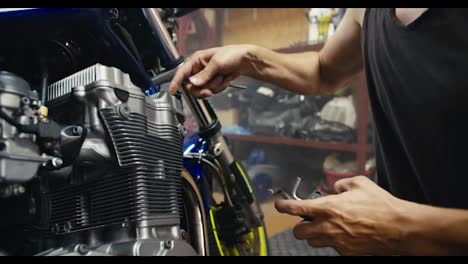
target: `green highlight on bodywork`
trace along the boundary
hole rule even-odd
[[[260,246],[259,255],[262,256],[267,256],[267,249],[266,236],[265,231],[263,226],[259,226],[258,229],[258,234],[260,242]]]
[[[224,251],[220,240],[217,232],[215,220],[214,216],[214,212],[218,210],[220,208],[216,208],[215,206],[211,207],[209,212],[212,226],[212,228],[215,240],[218,250],[221,256],[224,256]],[[257,229],[259,241],[259,256],[267,256],[267,247],[266,236],[265,231],[263,226],[259,226]],[[239,252],[236,248],[232,248],[228,251],[234,256],[240,256]],[[253,231],[251,231],[251,232],[253,236]]]
[[[224,256],[224,253],[219,239],[217,231],[214,217],[213,212],[213,210],[217,210],[213,207],[209,210],[210,216],[212,227],[213,232],[217,247],[218,247],[219,252],[221,256]]]
[[[244,179],[244,180],[246,183],[249,190],[249,192],[253,194],[253,189],[250,183],[250,180],[249,179],[242,168],[239,164],[238,162],[235,162],[238,169],[242,175]]]

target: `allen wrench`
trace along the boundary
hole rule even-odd
[[[289,193],[280,188],[270,189],[269,190],[272,195],[279,194],[286,200],[305,200],[297,196],[297,191],[299,186],[301,182],[302,181],[300,177],[297,177],[292,189],[291,193]],[[319,191],[315,191],[305,199],[315,199],[323,196],[322,195]],[[308,216],[300,216],[306,221],[313,221],[313,218]]]

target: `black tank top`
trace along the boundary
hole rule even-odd
[[[399,198],[437,206],[457,208],[468,208],[468,9],[449,9],[437,8],[429,9],[408,26],[404,26],[395,15],[394,9],[379,8],[366,10],[363,23],[362,40],[365,68],[374,126],[374,142],[377,167],[377,182]]]

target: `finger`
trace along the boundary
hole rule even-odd
[[[237,72],[233,73],[224,78],[224,80],[222,84],[221,85],[221,86],[225,86],[225,87],[229,86],[230,83],[235,79],[240,76],[240,72]]]
[[[210,90],[203,88],[198,87],[191,85],[193,86],[188,85],[187,88],[190,93],[195,97],[199,99],[203,99],[212,96],[213,94]]]
[[[223,76],[219,75],[217,75],[205,85],[201,88],[210,90],[213,94],[219,93],[223,89],[220,89],[222,84],[224,80]]]
[[[322,238],[329,237],[330,235],[332,226],[328,223],[326,219],[318,220],[320,219],[315,219],[315,221],[311,222],[302,222],[297,224],[293,229],[293,233],[296,238],[300,240],[318,238]]]
[[[190,60],[183,64],[180,69],[179,68],[171,81],[170,85],[169,86],[168,92],[173,95],[177,92],[177,89],[181,86],[182,82],[186,79],[191,75],[194,62]]]
[[[171,82],[168,90],[170,94],[175,94],[177,90],[181,85],[184,80],[188,78],[192,75],[197,73],[203,68],[206,62],[210,60],[213,55],[219,48],[212,48],[207,50],[199,51],[195,52],[189,59],[187,59],[181,67],[176,73]]]
[[[333,247],[333,244],[331,240],[327,238],[323,237],[316,237],[318,238],[308,239],[306,240],[307,244],[311,247],[316,248],[329,247]]]
[[[212,96],[213,94],[210,90],[202,88],[197,87],[193,87],[191,90],[191,94],[195,97],[199,99],[203,99]]]
[[[231,74],[227,76],[224,76],[220,84],[213,85],[212,87],[209,87],[209,90],[212,91],[213,94],[217,94],[223,91],[228,87],[232,80],[233,80],[239,76],[236,74]]]
[[[334,187],[337,192],[340,193],[347,191],[349,191],[353,189],[363,185],[367,183],[367,181],[370,181],[367,177],[363,176],[357,176],[353,177],[341,179],[335,182]]]
[[[329,209],[329,201],[330,197],[322,197],[312,200],[277,200],[275,203],[275,208],[281,213],[285,213],[297,216],[312,216],[316,215],[327,214]]]
[[[197,63],[194,64],[198,66],[198,68],[197,69],[192,71],[192,75],[196,74],[197,73],[207,66],[207,65],[210,61],[212,57],[216,52],[218,49],[219,51],[219,47],[215,47],[217,48],[212,48],[205,50],[195,52],[192,57],[194,59],[192,60],[197,60]]]
[[[377,255],[375,254],[362,254],[362,252],[350,250],[350,249],[344,246],[332,246],[337,252],[340,256],[358,256],[373,255]]]
[[[203,98],[208,97],[221,92],[226,89],[230,82],[234,79],[238,77],[236,74],[230,74],[232,75],[224,76],[218,75],[212,79],[209,83],[201,87],[195,87],[194,85],[190,84],[188,86],[189,91],[196,96],[200,98],[201,95],[200,92],[205,89],[209,90],[212,93],[204,92],[203,93]]]
[[[212,96],[213,94],[210,90],[206,89],[202,89],[199,95],[199,98],[202,99]]]
[[[200,96],[200,92],[204,89],[203,87],[199,87],[195,86],[189,82],[188,82],[185,87],[186,87],[187,91],[196,97],[199,97]]]
[[[196,74],[189,79],[192,84],[200,87],[206,85],[212,78],[216,76],[219,70],[217,63],[210,61],[206,66],[206,67]]]
[[[340,193],[348,191],[351,189],[353,184],[351,179],[349,178],[343,178],[345,179],[341,179],[335,182],[334,187],[337,193]]]

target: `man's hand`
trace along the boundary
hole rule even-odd
[[[335,189],[340,194],[330,195],[312,200],[278,200],[275,205],[279,212],[300,216],[305,215],[315,218],[312,222],[304,221],[296,225],[293,231],[296,238],[302,240],[306,240],[311,247],[334,247],[341,255],[387,255],[400,254],[400,243],[404,237],[405,221],[409,202],[398,199],[378,186],[366,177],[362,176],[352,177],[335,182]]]
[[[204,98],[223,91],[231,81],[240,75],[244,75],[262,81],[275,84],[294,93],[309,95],[329,94],[344,86],[358,73],[363,69],[361,49],[361,28],[360,23],[364,13],[364,9],[348,9],[334,35],[326,43],[320,52],[311,51],[291,54],[276,52],[267,48],[249,44],[239,45],[231,45],[199,51],[193,54],[176,73],[169,87],[169,92],[174,94],[183,82],[189,78],[190,83],[187,88],[195,97]]]
[[[247,60],[248,52],[252,45],[229,45],[195,52],[181,67],[177,72],[170,84],[169,89],[170,94],[174,94],[183,81],[189,78],[190,82],[187,88],[193,95],[200,98],[204,98],[223,91],[229,84],[233,80],[243,74],[247,73],[249,66]]]

